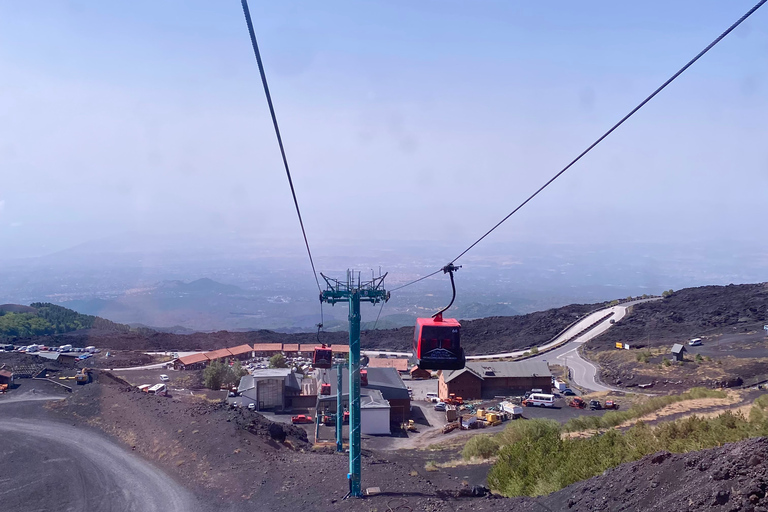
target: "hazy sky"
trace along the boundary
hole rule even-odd
[[[520,202],[753,5],[753,0],[616,2],[408,1],[251,2],[250,6],[310,241],[319,247],[333,239],[373,244],[383,239],[455,241],[456,254]],[[0,252],[13,257],[40,254],[116,233],[229,232],[250,236],[301,238],[239,1],[145,1],[0,2]],[[768,232],[768,11],[766,6],[581,162],[494,234],[493,241],[660,241],[692,239],[765,238]]]

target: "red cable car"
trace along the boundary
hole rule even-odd
[[[324,344],[320,347],[315,347],[314,351],[313,360],[313,366],[316,368],[322,368],[326,369],[331,368],[333,364],[333,360],[332,349]]]
[[[360,372],[360,385],[363,386],[367,386],[368,384],[368,377],[367,370],[363,369]]]
[[[456,319],[448,318],[443,318],[442,314],[453,304],[456,295],[453,272],[459,268],[450,264],[443,268],[444,272],[450,275],[453,293],[452,299],[448,306],[444,308],[430,318],[417,318],[414,334],[413,345],[413,358],[420,369],[429,370],[457,370],[465,367],[465,355],[460,343],[460,324]]]
[[[330,395],[331,393],[331,385],[328,383],[323,383],[321,386],[321,395]]]

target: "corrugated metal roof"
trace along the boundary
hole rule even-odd
[[[672,353],[674,354],[678,354],[684,351],[686,351],[685,347],[681,344],[674,344],[671,350]]]
[[[464,369],[448,372],[444,372],[444,381],[449,382],[465,372],[470,372],[482,380],[497,378],[544,376],[550,376],[551,373],[546,362],[538,360],[524,360],[522,361],[490,362],[467,362]]]
[[[231,348],[228,349],[231,354],[234,355],[238,355],[248,353],[252,351],[253,350],[251,346],[247,344],[246,344]]]
[[[197,353],[193,354],[179,358],[179,362],[184,365],[188,365],[195,364],[201,362],[206,362],[210,359],[203,353]]]
[[[372,389],[374,390],[366,390],[365,394],[361,393],[360,405],[362,409],[390,409],[390,403],[383,396],[380,390]]]
[[[397,370],[393,368],[368,368],[367,372],[368,378],[368,386],[361,387],[361,394],[366,390],[372,390],[379,389],[387,399],[408,399],[410,395]],[[328,370],[328,380],[331,385],[331,396],[335,396],[337,379],[335,369]],[[348,371],[345,367],[342,372],[342,394],[348,393],[349,385],[349,376]]]

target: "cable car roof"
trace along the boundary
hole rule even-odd
[[[460,323],[456,319],[450,318],[443,318],[442,321],[437,321],[433,318],[417,318],[416,322],[417,326],[426,326],[449,327],[460,327]]]

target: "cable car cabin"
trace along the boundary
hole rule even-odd
[[[323,368],[327,369],[332,367],[333,363],[333,358],[332,349],[324,345],[321,347],[315,347],[314,351],[313,360],[313,367],[318,368]]]
[[[321,386],[321,395],[330,395],[331,393],[331,385],[328,383],[323,383]]]
[[[367,386],[368,384],[368,377],[367,370],[363,369],[360,372],[360,385],[363,386]]]
[[[460,343],[460,324],[456,319],[444,318],[440,314],[433,318],[417,318],[414,334],[413,345],[413,356],[418,367],[425,370],[457,370],[465,367],[465,355]]]

